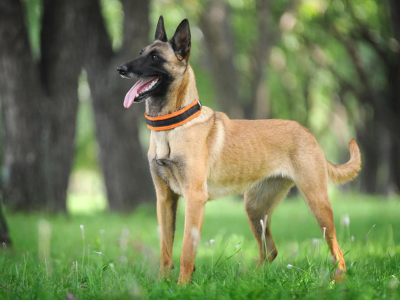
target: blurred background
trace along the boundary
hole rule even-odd
[[[357,180],[340,188],[347,191],[384,196],[380,201],[385,201],[400,192],[400,2],[396,0],[293,0],[227,0],[223,1],[203,0],[84,0],[0,0],[0,29],[1,173],[1,189],[2,201],[7,212],[36,212],[59,213],[108,210],[120,212],[132,212],[139,204],[156,202],[146,155],[150,135],[143,118],[144,104],[134,105],[127,111],[122,104],[125,95],[134,82],[122,79],[117,73],[116,66],[136,57],[142,47],[152,42],[158,16],[163,14],[168,37],[172,36],[181,19],[189,18],[192,36],[191,64],[195,72],[200,99],[204,105],[223,111],[233,118],[279,118],[295,120],[308,128],[314,134],[329,160],[335,163],[344,163],[349,158],[348,143],[354,137],[362,150],[362,170]],[[0,210],[0,241],[9,241],[5,219]]]

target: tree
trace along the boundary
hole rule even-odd
[[[277,59],[271,55],[271,65],[276,69],[274,60],[281,61],[282,71],[278,75],[280,84],[272,83],[273,105],[280,105],[278,112],[282,117],[285,106],[294,112],[300,106],[302,114],[313,121],[290,117],[306,125],[310,124],[314,134],[318,134],[318,129],[324,138],[336,130],[338,139],[351,133],[356,136],[363,154],[363,170],[360,175],[360,190],[366,193],[390,193],[399,191],[399,142],[400,138],[398,129],[400,124],[399,99],[400,58],[398,29],[399,17],[399,7],[396,1],[378,2],[374,0],[362,0],[361,2],[341,1],[310,3],[303,2],[298,4],[287,24],[292,23],[291,29],[282,33],[282,40],[276,46],[281,57]],[[347,124],[339,128],[333,122],[340,115]],[[347,157],[347,141],[341,142],[344,153]],[[278,25],[283,29],[285,21],[283,14]],[[270,83],[275,76],[272,69],[268,74]],[[275,94],[278,89],[284,90],[280,98]],[[288,85],[290,77],[295,79],[293,86]],[[355,134],[347,129],[354,126]],[[314,108],[320,112],[313,113]]]
[[[211,1],[203,11],[200,16],[200,26],[204,34],[205,45],[207,50],[218,99],[218,103],[221,109],[233,118],[243,118],[244,116],[239,93],[239,78],[234,65],[234,59],[235,53],[234,40],[232,29],[229,23],[230,10],[228,4],[222,1]]]
[[[84,10],[88,8],[85,1],[75,0],[43,0],[43,16],[41,22],[40,59],[36,62],[28,37],[23,6],[20,1],[0,0],[0,93],[3,122],[3,134],[4,156],[3,163],[4,175],[2,185],[3,200],[11,209],[28,211],[47,209],[54,212],[64,212],[66,208],[66,194],[73,155],[75,131],[75,122],[78,102],[77,91],[77,78],[80,73],[83,62],[86,37],[86,31],[82,30]]]
[[[347,30],[339,29],[339,15],[330,7],[322,23],[330,34],[344,47],[351,62],[357,77],[353,80],[346,80],[342,78],[338,71],[332,68],[332,70],[340,81],[343,89],[350,90],[359,100],[361,109],[366,109],[366,118],[357,125],[358,137],[366,157],[363,167],[364,170],[361,175],[361,186],[363,191],[367,193],[390,192],[400,192],[400,161],[399,157],[400,149],[400,101],[400,31],[398,26],[400,22],[400,6],[397,1],[388,1],[385,6],[379,6],[374,16],[379,20],[379,25],[361,19],[356,13],[353,5],[350,1],[346,1],[347,17],[350,21]],[[380,181],[379,171],[382,167],[388,169],[388,176]],[[367,48],[370,54],[369,60],[363,57],[363,49]],[[380,80],[373,79],[378,76]]]
[[[274,23],[273,12],[278,19],[281,14],[291,10],[293,5],[282,4],[264,0],[258,0],[251,4],[245,4],[246,8],[240,7],[233,8],[224,1],[210,1],[200,16],[200,26],[203,32],[206,46],[211,64],[212,73],[221,109],[233,118],[239,118],[258,119],[271,117],[270,100],[270,95],[267,78],[267,66],[271,48],[277,42],[280,35],[278,28]],[[239,56],[247,61],[238,65]]]
[[[132,59],[138,55],[141,48],[149,44],[149,1],[127,0],[122,1],[124,14],[123,31],[123,43],[120,51],[114,51],[110,39],[106,30],[105,21],[101,13],[99,1],[95,0],[87,0],[90,9],[85,16],[86,23],[85,28],[88,34],[88,44],[85,63],[91,92],[93,108],[95,116],[96,134],[100,147],[100,161],[104,177],[110,209],[123,212],[130,211],[139,204],[154,197],[154,191],[150,176],[147,160],[143,153],[139,140],[139,127],[142,122],[143,108],[139,106],[127,110],[123,108],[122,103],[125,96],[133,82],[120,78],[116,71],[116,67],[126,61]]]
[[[86,67],[91,90],[95,117],[97,138],[100,146],[100,159],[107,190],[107,194],[111,209],[123,211],[132,209],[139,203],[152,197],[152,186],[146,160],[140,146],[138,134],[138,123],[139,109],[127,111],[117,101],[122,102],[124,95],[129,89],[130,82],[123,80],[117,75],[116,67],[124,61],[130,59],[138,53],[140,48],[148,43],[149,22],[148,18],[149,10],[147,2],[137,1],[122,1],[125,13],[124,26],[124,42],[120,51],[114,52],[108,37],[98,0],[85,1],[75,0],[43,0],[39,60],[36,61],[30,45],[24,17],[24,8],[20,1],[0,0],[0,37],[2,41],[0,48],[0,96],[2,104],[4,148],[4,179],[2,185],[3,196],[7,205],[16,210],[38,210],[47,209],[54,212],[66,212],[66,196],[74,150],[74,144],[78,98],[77,94],[78,78],[83,66]]]
[[[6,244],[8,246],[12,245],[11,244],[11,240],[8,233],[8,229],[6,221],[3,213],[1,201],[0,203],[0,246],[2,247],[1,243],[2,244]]]

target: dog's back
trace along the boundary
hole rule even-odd
[[[224,113],[216,112],[216,117],[213,132],[210,138],[210,154],[211,158],[208,173],[208,184],[211,188],[210,198],[218,197],[227,193],[243,193],[256,181],[266,177],[284,177],[296,181],[299,176],[309,168],[318,168],[325,171],[333,182],[345,182],[355,177],[360,168],[360,157],[357,145],[352,141],[352,159],[344,166],[336,166],[326,161],[324,154],[313,135],[304,127],[294,121],[276,119],[262,120],[231,120]],[[217,192],[218,185],[222,190]]]

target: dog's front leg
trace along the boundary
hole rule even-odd
[[[178,282],[180,285],[189,283],[191,279],[194,269],[195,257],[200,240],[200,236],[204,215],[205,205],[207,198],[203,191],[189,193],[185,198],[186,202],[185,219],[183,246],[181,258],[180,274]]]
[[[179,196],[173,192],[165,181],[157,176],[153,176],[156,189],[157,203],[157,214],[160,231],[160,271],[159,276],[160,280],[163,278],[168,278],[171,270],[173,266],[172,255],[173,243],[175,230],[176,218],[176,214]]]

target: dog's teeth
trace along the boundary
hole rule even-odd
[[[158,82],[158,78],[156,79],[150,83],[150,85],[144,90],[135,95],[135,97],[139,97],[142,94],[148,91],[153,88],[156,83]]]

